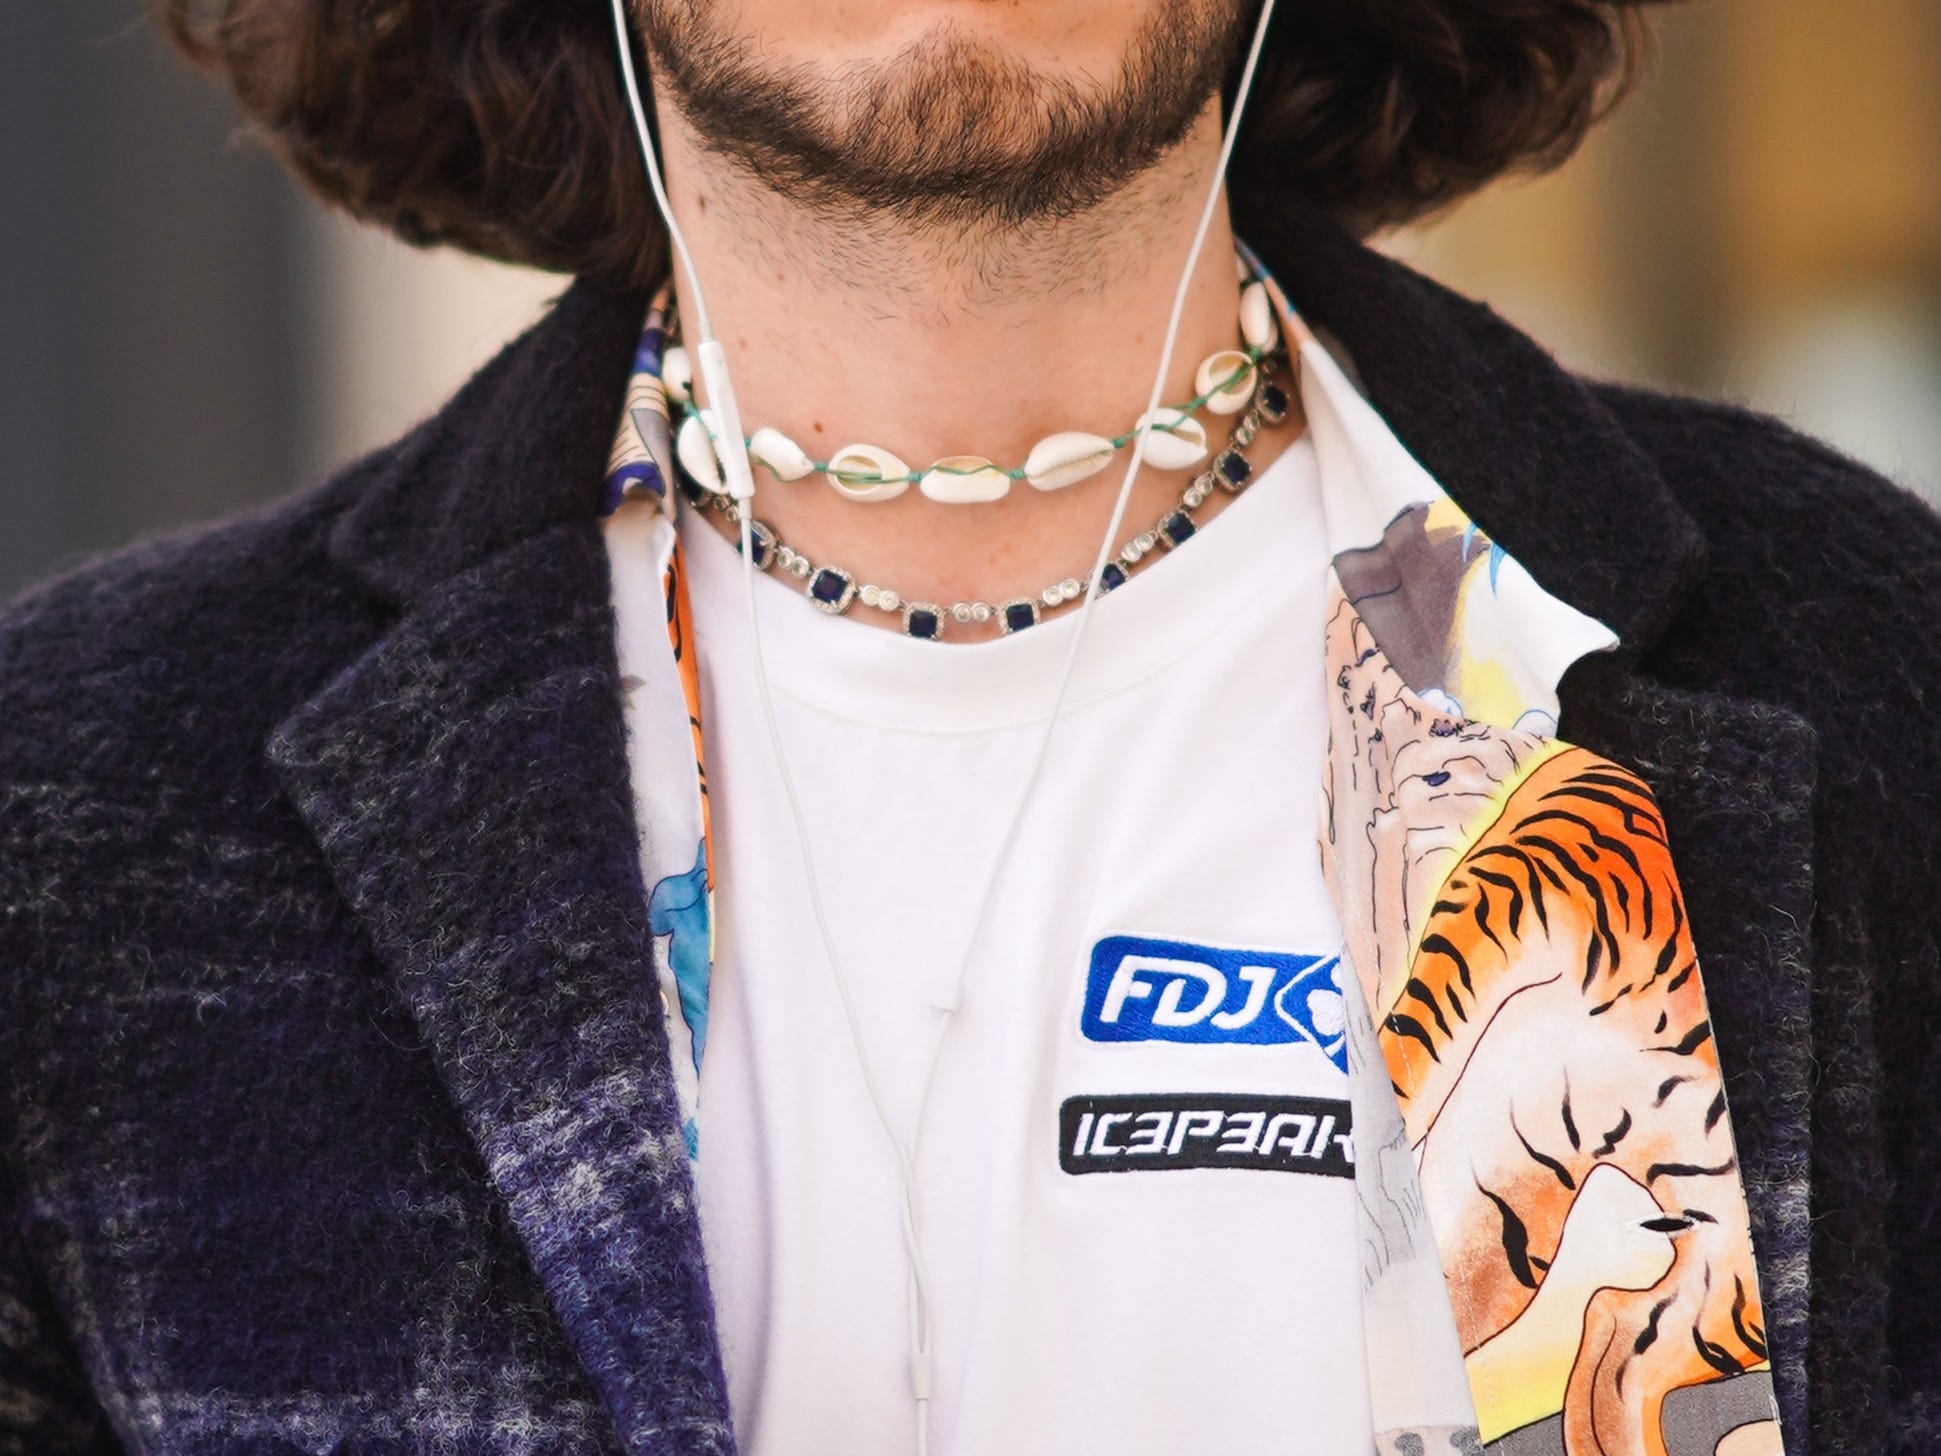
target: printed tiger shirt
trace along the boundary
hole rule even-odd
[[[1549,594],[1471,522],[1399,443],[1281,297],[1321,465],[1332,549],[1326,636],[1331,721],[1320,845],[1352,965],[1349,1017],[1368,1289],[1366,1330],[1379,1450],[1401,1456],[1436,1449],[1678,1456],[1768,1456],[1781,1450],[1747,1211],[1699,968],[1663,825],[1646,785],[1623,767],[1557,740],[1557,681],[1576,659],[1616,645],[1609,630]]]

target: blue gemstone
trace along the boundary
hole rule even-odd
[[[1005,629],[1010,632],[1020,631],[1037,624],[1039,619],[1037,605],[1029,601],[1016,601],[1006,605],[1002,610]]]
[[[1262,388],[1259,398],[1260,412],[1264,420],[1270,424],[1279,424],[1285,419],[1291,401],[1286,391],[1280,385],[1269,383]]]
[[[1159,530],[1161,537],[1169,547],[1176,547],[1194,535],[1196,529],[1192,520],[1184,511],[1171,513],[1161,524]]]
[[[766,570],[771,566],[777,542],[772,530],[759,521],[750,521],[750,532],[753,564],[759,569]],[[737,550],[740,545],[737,538]]]
[[[1128,579],[1128,573],[1115,561],[1106,565],[1101,574],[1100,581],[1101,592],[1109,592],[1125,584]]]
[[[1220,474],[1230,486],[1237,486],[1246,482],[1252,474],[1252,467],[1245,457],[1233,450],[1224,451],[1219,460]]]
[[[906,632],[913,637],[927,639],[936,639],[941,633],[941,617],[937,609],[914,607],[907,612],[905,623]]]
[[[833,607],[840,603],[853,588],[853,581],[845,572],[833,567],[823,567],[817,571],[809,586],[809,595],[818,602]]]

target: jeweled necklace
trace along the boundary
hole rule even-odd
[[[764,571],[779,571],[802,583],[808,599],[827,614],[844,614],[856,603],[899,618],[905,635],[926,640],[943,640],[949,623],[985,625],[995,620],[1005,636],[1038,624],[1047,616],[1082,599],[1085,583],[1074,576],[1046,585],[1039,593],[993,604],[981,599],[957,602],[946,608],[932,601],[909,600],[893,589],[859,581],[854,573],[832,564],[819,565],[784,542],[768,524],[751,517],[749,524],[755,566]],[[1127,540],[1100,576],[1101,593],[1121,587],[1157,548],[1175,549],[1197,532],[1196,514],[1216,488],[1235,496],[1253,482],[1256,470],[1246,453],[1261,428],[1281,424],[1288,416],[1290,397],[1271,377],[1283,355],[1277,347],[1251,363],[1252,384],[1227,447],[1182,490],[1179,500],[1150,527]],[[685,495],[697,507],[714,510],[738,529],[743,510],[732,497],[694,478],[680,459],[680,477]]]
[[[1113,438],[1081,431],[1058,432],[1036,443],[1022,464],[1006,470],[981,455],[949,455],[918,472],[885,448],[862,443],[844,446],[826,460],[816,460],[780,430],[763,427],[745,438],[750,458],[786,483],[819,473],[845,498],[865,502],[889,501],[915,486],[928,498],[945,504],[976,504],[1002,499],[1019,480],[1045,492],[1065,488],[1104,470],[1121,450],[1146,431],[1145,464],[1163,471],[1191,469],[1209,456],[1207,428],[1195,416],[1203,408],[1215,415],[1236,415],[1249,408],[1261,379],[1263,362],[1280,348],[1279,329],[1266,285],[1244,256],[1235,255],[1241,289],[1238,314],[1242,348],[1217,350],[1202,361],[1195,374],[1196,396],[1177,405],[1159,407]],[[664,354],[659,380],[668,402],[681,413],[675,443],[678,462],[702,489],[719,494],[724,488],[715,446],[719,422],[693,399],[691,367],[684,348],[674,343]],[[679,323],[671,303],[667,307],[669,338],[678,338]]]

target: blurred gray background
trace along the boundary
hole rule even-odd
[[[446,254],[419,253],[323,213],[235,130],[225,96],[167,55],[139,0],[12,0],[0,52],[1,175],[10,204],[0,218],[0,310],[11,346],[0,352],[0,414],[8,447],[0,480],[0,596],[100,548],[296,489],[421,417],[560,289],[562,280]],[[1658,57],[1645,88],[1569,167],[1546,180],[1507,182],[1437,223],[1384,240],[1384,245],[1500,309],[1583,370],[1758,404],[1941,500],[1941,4],[1922,0],[1691,0],[1664,11]]]
[[[224,147],[231,122],[220,97],[164,58],[129,0],[40,0],[10,5],[0,52],[0,103],[5,119],[0,178],[0,317],[6,320],[8,347],[0,353],[0,414],[7,446],[0,487],[0,594],[77,553],[117,543],[152,525],[216,514],[250,501],[272,481],[287,481],[299,458],[299,398],[311,373],[296,300],[307,270],[304,207],[267,157]]]

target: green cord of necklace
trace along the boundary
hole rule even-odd
[[[883,476],[875,472],[849,470],[831,472],[830,462],[811,460],[811,472],[837,473],[846,485],[865,486],[896,482],[919,484],[924,474],[970,475],[995,467],[935,465],[928,471],[912,471],[900,476]],[[1256,368],[1275,346],[1249,346],[1242,350],[1247,362],[1236,367],[1210,389],[1170,409],[1181,416],[1191,416],[1206,405],[1211,399],[1229,389]],[[1108,440],[1114,450],[1122,449],[1134,439],[1138,432],[1136,428]],[[680,402],[683,419],[703,413],[689,398]],[[1027,474],[1024,466],[1001,471],[1011,481],[1022,481]],[[744,444],[752,448],[753,437],[745,437]],[[1163,433],[1174,434],[1171,428],[1164,428]]]

